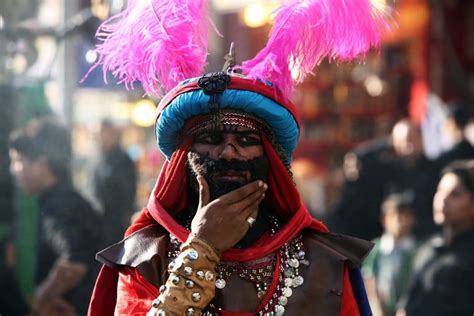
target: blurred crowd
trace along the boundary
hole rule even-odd
[[[120,131],[111,121],[103,120],[97,136],[101,151],[101,158],[93,172],[93,191],[99,203],[97,207],[84,198],[72,184],[70,163],[72,159],[71,136],[68,129],[54,118],[47,117],[30,121],[26,126],[14,131],[9,140],[10,170],[22,192],[28,195],[37,195],[38,213],[33,246],[35,255],[30,264],[35,264],[33,280],[34,286],[34,293],[31,298],[21,294],[14,276],[15,254],[24,250],[16,246],[12,239],[8,239],[2,244],[0,268],[0,315],[85,315],[96,276],[100,266],[95,260],[96,252],[121,240],[135,210],[136,172],[134,163],[120,145]],[[18,231],[15,235],[27,233]]]
[[[375,246],[363,265],[363,272],[374,315],[390,316],[443,314],[448,315],[472,315],[474,308],[472,297],[474,293],[474,216],[474,149],[464,133],[469,122],[464,106],[456,105],[450,106],[442,131],[451,148],[435,159],[425,157],[422,135],[419,125],[406,118],[400,120],[393,127],[391,135],[359,145],[345,155],[343,166],[344,180],[337,203],[322,218],[332,231],[374,241]],[[34,249],[35,264],[34,293],[30,298],[21,294],[13,272],[15,268],[15,252],[23,251],[16,246],[13,238],[7,238],[1,242],[0,260],[0,314],[5,315],[85,315],[94,280],[100,267],[94,259],[96,252],[120,240],[136,209],[135,200],[137,176],[134,163],[121,147],[120,131],[111,121],[103,120],[98,136],[101,152],[101,158],[94,170],[92,179],[94,196],[100,202],[99,207],[94,206],[77,191],[72,184],[70,165],[72,155],[70,134],[67,128],[53,118],[35,119],[11,134],[9,140],[10,170],[22,192],[37,195],[39,209]]]
[[[474,148],[465,135],[469,121],[465,105],[452,103],[447,109],[447,116],[441,127],[441,134],[450,148],[435,159],[428,159],[423,151],[424,145],[420,127],[408,118],[402,119],[394,125],[390,136],[360,145],[345,155],[343,167],[344,182],[338,202],[326,217],[327,224],[334,231],[374,241],[375,246],[363,266],[368,295],[375,315],[391,316],[414,315],[472,315],[474,311],[474,256],[471,251],[474,245]]]

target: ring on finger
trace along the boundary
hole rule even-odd
[[[256,220],[256,219],[250,216],[250,218],[249,216],[246,220],[249,225],[249,227],[251,227],[255,224]]]

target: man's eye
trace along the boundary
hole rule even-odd
[[[220,135],[212,134],[206,134],[198,137],[197,137],[196,141],[197,143],[210,144],[215,144],[219,143],[221,139],[219,136]]]
[[[251,146],[255,145],[259,145],[261,144],[261,140],[257,137],[253,136],[240,136],[239,138],[239,142],[243,145]]]

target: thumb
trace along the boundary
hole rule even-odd
[[[198,175],[197,177],[197,181],[199,185],[199,205],[198,207],[199,209],[205,206],[210,202],[210,198],[209,187],[205,179],[202,175]]]

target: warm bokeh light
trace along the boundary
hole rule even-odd
[[[148,99],[144,99],[135,103],[132,107],[131,114],[131,118],[132,122],[138,126],[143,127],[149,127],[153,125],[155,121],[155,114],[156,108],[155,104],[152,100]]]
[[[243,14],[243,21],[246,26],[254,28],[263,26],[268,22],[269,18],[269,13],[267,8],[264,4],[260,3],[256,3],[248,6],[244,9]]]
[[[364,82],[365,87],[367,91],[370,96],[375,97],[380,96],[383,92],[384,88],[384,84],[382,80],[377,76],[375,75],[370,75]]]
[[[387,5],[386,2],[386,0],[372,0],[370,1],[373,6],[380,10],[385,10]]]

